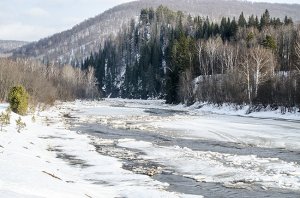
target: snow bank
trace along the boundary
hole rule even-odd
[[[184,107],[183,105],[179,105],[180,108],[187,108],[190,110],[198,112],[211,113],[219,114],[224,115],[232,115],[249,117],[262,118],[277,119],[296,120],[300,120],[300,112],[290,112],[282,113],[279,107],[277,110],[276,110],[269,108],[271,107],[263,108],[258,112],[253,111],[249,113],[249,110],[250,106],[248,105],[242,106],[238,106],[231,104],[223,104],[219,106],[211,104],[205,103],[196,103],[189,107]]]
[[[93,185],[81,178],[78,171],[74,171],[74,169],[61,160],[56,157],[55,153],[48,151],[52,144],[48,139],[40,138],[43,136],[52,136],[62,132],[63,131],[55,128],[60,125],[58,124],[53,127],[44,126],[42,117],[38,117],[37,123],[33,123],[31,120],[31,116],[23,117],[21,118],[27,125],[26,129],[18,133],[16,129],[15,121],[20,117],[12,112],[10,125],[4,128],[5,131],[0,132],[0,198],[23,197],[53,197],[78,198],[91,196],[96,197],[113,197],[119,194],[109,187]],[[78,138],[74,145],[81,141]],[[57,114],[53,114],[53,116],[58,116]]]
[[[103,124],[116,128],[146,130],[152,133],[158,133],[176,138],[190,138],[231,142],[235,142],[247,146],[255,146],[271,148],[283,148],[291,150],[300,150],[299,114],[282,115],[277,112],[262,112],[245,115],[246,109],[234,110],[231,106],[219,108],[207,105],[196,104],[190,107],[167,105],[161,100],[150,101],[138,100],[107,99],[99,102],[79,101],[60,104],[43,112],[35,114],[36,122],[32,122],[32,116],[21,117],[27,126],[21,133],[17,133],[15,121],[20,116],[12,114],[11,124],[5,127],[3,132],[0,132],[0,197],[34,197],[76,197],[146,197],[192,197],[192,195],[184,195],[167,191],[168,184],[156,181],[149,177],[144,175],[135,174],[122,168],[122,162],[115,158],[104,156],[98,153],[92,143],[98,139],[68,130],[69,124],[65,117],[71,117],[78,122],[89,122]],[[223,153],[195,151],[190,149],[176,146],[158,146],[152,143],[132,140],[119,140],[119,146],[141,150],[145,153],[142,157],[173,168],[179,174],[199,181],[221,183],[225,186],[246,188],[255,185],[260,186],[265,189],[275,188],[300,191],[300,169],[297,163],[287,162],[274,158],[262,158],[252,155],[235,155]],[[8,104],[0,104],[0,112],[7,108]]]
[[[70,107],[76,103],[58,105],[58,106],[36,114],[36,122],[33,122],[32,115],[21,118],[27,124],[26,129],[18,133],[16,129],[15,120],[19,118],[17,114],[12,114],[10,125],[5,127],[5,131],[0,132],[0,198],[6,198],[15,197],[36,198],[57,197],[55,198],[110,197],[187,197],[190,195],[182,195],[177,193],[165,191],[169,184],[162,183],[154,180],[147,176],[135,174],[129,171],[122,169],[122,162],[115,158],[104,156],[97,153],[89,136],[68,130],[68,124],[63,115],[71,110]],[[8,105],[0,105],[0,111],[3,111]]]

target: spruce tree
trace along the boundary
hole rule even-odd
[[[266,9],[264,13],[261,17],[260,24],[260,28],[261,30],[265,27],[269,26],[270,22],[271,18],[270,20],[270,15],[268,10]]]
[[[23,86],[19,85],[12,88],[11,89],[8,96],[8,102],[9,100],[11,110],[16,113],[21,115],[25,115],[27,113],[28,107],[28,102],[29,96],[26,90]]]
[[[284,23],[286,25],[293,25],[293,20],[292,19],[287,17],[288,16],[285,16]]]
[[[254,15],[251,15],[248,20],[248,27],[255,27],[256,23],[255,24],[255,19]]]
[[[272,36],[268,35],[267,35],[265,39],[263,41],[263,46],[266,48],[270,49],[274,51],[277,49],[277,45],[275,40]]]
[[[244,16],[244,13],[242,12],[239,17],[238,24],[239,27],[246,27],[247,23],[247,22]]]

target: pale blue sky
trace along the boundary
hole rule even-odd
[[[0,0],[0,40],[15,40],[34,41],[39,39],[70,28],[86,19],[94,16],[116,5],[126,2],[133,1],[131,0]],[[289,3],[300,3],[300,0],[255,0],[253,1],[264,2]]]
[[[257,2],[262,2],[277,3],[283,3],[296,4],[300,4],[300,0],[252,0],[250,1]]]

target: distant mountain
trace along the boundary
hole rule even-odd
[[[20,41],[3,40],[0,40],[0,56],[7,56],[11,55],[11,51],[21,47],[27,44],[28,44],[28,42]]]
[[[245,1],[227,0],[151,0],[141,0],[119,5],[93,18],[91,18],[75,26],[71,29],[40,40],[40,41],[28,44],[15,50],[14,51],[13,55],[17,57],[31,57],[40,59],[46,62],[70,63],[71,64],[80,63],[82,59],[88,56],[93,52],[98,51],[100,46],[109,36],[118,32],[123,25],[127,24],[132,18],[136,18],[139,14],[141,9],[151,7],[155,8],[161,5],[166,6],[173,10],[179,10],[194,15],[207,16],[214,20],[218,20],[223,16],[234,17],[238,17],[243,10],[246,17],[252,14],[260,16],[267,8],[272,16],[281,18],[283,19],[286,15],[293,18],[294,21],[300,21],[300,4],[289,4],[254,3]]]

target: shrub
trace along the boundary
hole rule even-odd
[[[18,118],[20,119],[16,120],[17,133],[18,131],[20,134],[21,130],[22,130],[26,127],[26,123],[22,121],[21,117]]]
[[[31,119],[34,124],[36,121],[36,119],[34,115],[33,115]]]
[[[11,110],[16,113],[21,115],[25,115],[27,111],[28,107],[28,97],[29,97],[27,92],[23,86],[16,86],[12,88],[11,89],[9,93],[8,100],[9,101]]]
[[[3,131],[3,127],[9,124],[10,124],[10,116],[11,114],[10,109],[7,109],[6,112],[2,112],[0,116],[0,130]]]

